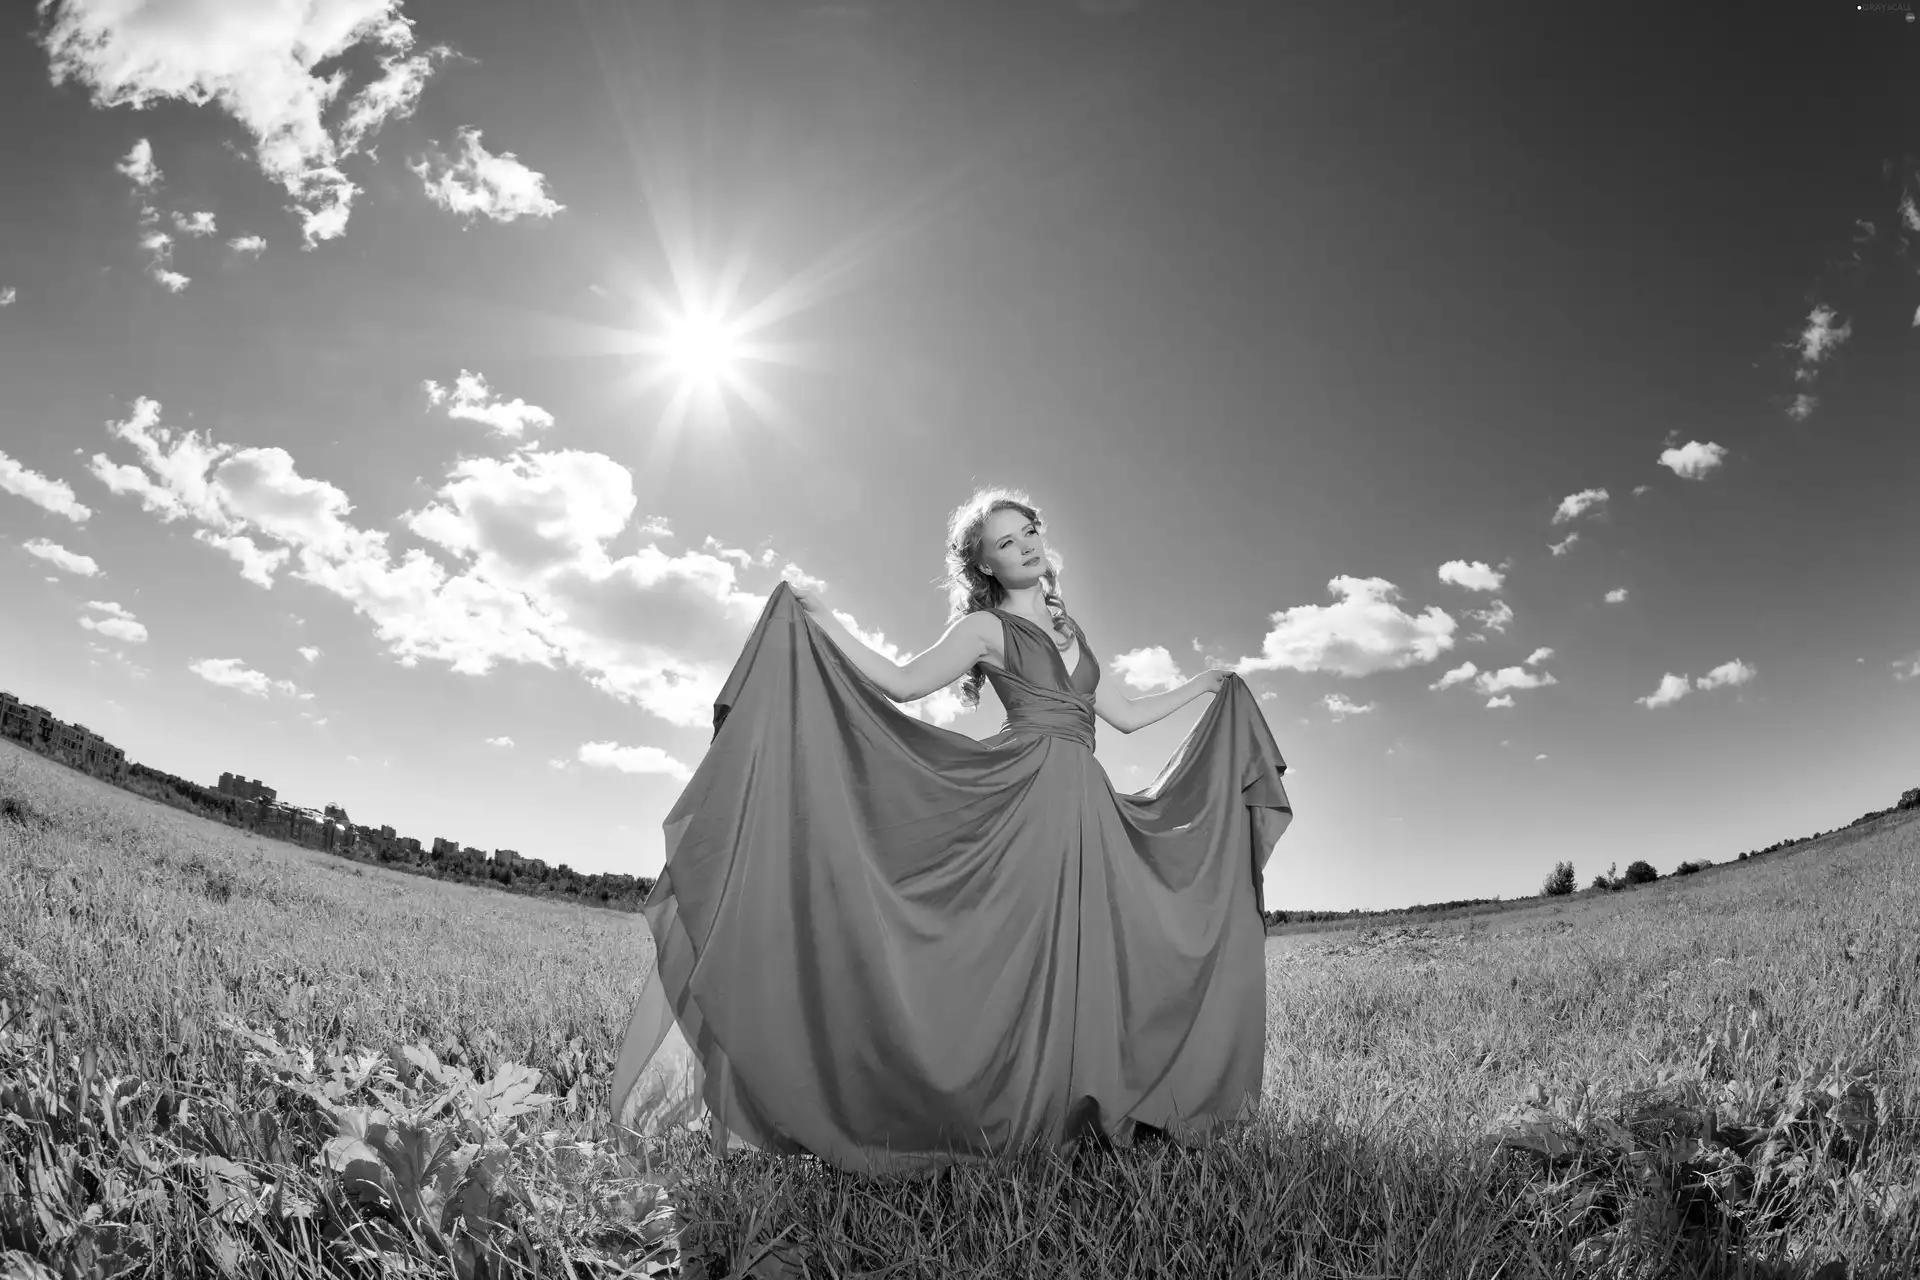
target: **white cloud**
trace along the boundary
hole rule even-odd
[[[1459,666],[1448,671],[1438,680],[1429,685],[1430,690],[1440,691],[1465,682],[1477,674],[1477,669],[1473,661],[1466,661]]]
[[[1920,650],[1893,662],[1894,678],[1899,681],[1920,678]]]
[[[304,0],[259,4],[65,0],[43,38],[55,85],[74,79],[89,91],[95,106],[143,108],[168,100],[216,107],[234,119],[252,136],[254,164],[285,190],[301,217],[307,248],[343,233],[357,188],[339,168],[384,122],[410,112],[423,82],[444,49],[409,59],[413,28],[400,13],[401,0]],[[381,50],[382,77],[353,95],[331,130],[322,118],[334,107],[350,77],[341,56],[364,44]]]
[[[309,663],[316,662],[322,652],[319,648],[312,646],[300,646],[296,651]]]
[[[1511,666],[1495,671],[1483,671],[1475,678],[1475,687],[1483,694],[1494,695],[1513,690],[1526,690],[1550,686],[1558,683],[1551,673],[1530,671],[1521,666]]]
[[[1757,673],[1753,667],[1736,659],[1717,666],[1695,681],[1695,688],[1702,690],[1745,684],[1752,680]]]
[[[1552,519],[1552,524],[1557,525],[1570,521],[1589,511],[1602,508],[1609,498],[1608,492],[1603,488],[1592,488],[1568,495],[1560,501]]]
[[[1342,576],[1329,580],[1328,589],[1337,599],[1333,605],[1301,605],[1270,614],[1271,629],[1264,638],[1260,657],[1242,657],[1235,667],[1242,675],[1261,670],[1287,669],[1305,672],[1327,671],[1354,677],[1390,670],[1398,670],[1430,662],[1453,645],[1457,621],[1436,606],[1418,615],[1408,614],[1395,602],[1400,590],[1386,579]]]
[[[1482,562],[1467,562],[1460,559],[1443,563],[1438,570],[1439,580],[1457,585],[1470,590],[1489,591],[1498,590],[1503,584],[1504,578],[1501,573]]]
[[[1634,700],[1651,709],[1666,706],[1678,701],[1690,691],[1691,685],[1687,676],[1667,673],[1662,678],[1656,691],[1652,694]]]
[[[210,236],[216,234],[215,214],[205,211],[186,214],[177,211],[171,216],[175,230],[183,234],[196,237]]]
[[[1356,704],[1344,694],[1336,692],[1323,696],[1322,703],[1332,715],[1335,721],[1341,721],[1349,716],[1369,713],[1376,709],[1376,703]]]
[[[1142,690],[1169,690],[1185,682],[1186,678],[1168,650],[1162,646],[1152,646],[1119,654],[1110,659],[1110,670],[1122,677],[1130,687]]]
[[[1727,452],[1723,446],[1710,442],[1691,441],[1683,447],[1665,449],[1659,456],[1658,461],[1683,479],[1703,480],[1707,474],[1721,465]]]
[[[150,254],[147,273],[171,292],[178,293],[190,283],[191,278],[171,269],[173,238],[152,223],[158,218],[158,212],[148,207],[143,213],[143,223],[146,227],[138,243]]]
[[[286,571],[350,604],[403,666],[429,659],[478,676],[502,661],[572,667],[603,692],[683,727],[709,727],[713,700],[766,596],[743,589],[733,559],[702,552],[671,555],[651,544],[615,560],[605,546],[626,528],[635,503],[631,473],[604,455],[574,451],[521,452],[504,459],[470,459],[455,465],[429,504],[405,517],[406,527],[449,553],[452,570],[425,550],[392,551],[386,532],[358,527],[346,494],[330,483],[302,476],[284,449],[234,448],[159,425],[160,406],[142,398],[129,419],[110,428],[139,451],[143,466],[122,465],[96,454],[93,470],[113,491],[133,496],[162,520],[187,520],[220,537],[246,536],[289,555]],[[948,689],[904,709],[939,723],[958,715],[957,696]]]
[[[1577,531],[1569,533],[1562,542],[1548,545],[1550,552],[1557,557],[1565,555],[1578,540],[1580,535]]]
[[[133,145],[128,154],[115,164],[115,168],[140,188],[149,189],[156,185],[163,176],[154,160],[150,139],[140,138]]]
[[[1615,604],[1623,602],[1628,598],[1628,589],[1621,587],[1617,587],[1606,592],[1604,598],[1605,602]]]
[[[1532,666],[1549,659],[1554,655],[1554,650],[1549,647],[1539,647],[1534,650],[1525,661],[1525,665]]]
[[[622,747],[611,741],[582,743],[577,752],[579,762],[591,767],[616,769],[628,773],[662,773],[683,783],[692,777],[692,769],[658,748],[649,746]]]
[[[1643,495],[1650,491],[1651,486],[1643,483],[1635,486],[1632,491],[1632,496],[1638,497]]]
[[[430,405],[448,404],[448,417],[482,423],[501,436],[518,437],[529,428],[547,428],[553,425],[555,418],[546,410],[517,398],[509,402],[497,396],[488,386],[482,375],[462,369],[451,390],[429,379],[423,383]]]
[[[1538,753],[1534,758],[1536,762],[1548,760],[1547,754],[1543,753]]]
[[[194,533],[195,539],[224,551],[239,564],[242,578],[269,590],[273,584],[273,574],[283,566],[291,554],[286,547],[269,549],[263,548],[247,535],[220,535],[201,528]]]
[[[1820,303],[1812,309],[1796,343],[1802,364],[1798,374],[1806,371],[1819,364],[1851,336],[1851,324],[1834,325],[1837,313],[1830,307]]]
[[[1806,393],[1798,393],[1786,411],[1789,417],[1797,421],[1804,421],[1818,406],[1820,402],[1817,396]]]
[[[44,538],[28,540],[21,545],[29,554],[48,562],[69,573],[85,577],[97,576],[100,572],[97,562],[85,555],[73,552]]]
[[[477,215],[509,223],[523,216],[550,217],[565,209],[546,194],[544,176],[521,163],[512,153],[490,154],[481,143],[479,129],[466,128],[459,131],[454,156],[436,153],[408,165],[422,179],[429,200],[447,211],[470,218]]]
[[[1487,709],[1514,708],[1515,702],[1510,694],[1490,698],[1486,704]]]
[[[104,617],[83,616],[78,620],[82,627],[108,637],[130,643],[144,643],[149,636],[146,627],[137,620],[132,613],[115,602],[89,601],[87,607],[105,615]]]
[[[484,740],[487,745],[506,748],[512,748],[515,744],[511,736],[502,735],[497,737],[489,737]]]
[[[211,683],[250,695],[265,698],[271,691],[293,696],[300,693],[291,681],[272,679],[260,672],[247,667],[241,660],[233,658],[208,658],[189,663],[188,669]]]
[[[263,253],[266,247],[266,241],[262,236],[249,234],[236,237],[227,242],[230,249],[240,254],[257,256]]]
[[[62,516],[75,523],[85,522],[91,515],[90,509],[76,500],[72,488],[64,481],[41,475],[0,450],[0,489],[22,498],[53,514]]]
[[[0,289],[0,307],[5,307],[13,305],[17,298],[17,289],[11,285]]]
[[[1496,598],[1486,610],[1467,610],[1466,616],[1478,623],[1485,632],[1503,634],[1514,620],[1515,615],[1513,609],[1503,600]],[[1475,635],[1472,639],[1484,639],[1484,635]]]

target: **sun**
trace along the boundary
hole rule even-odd
[[[670,319],[664,329],[660,346],[664,362],[688,390],[718,390],[737,381],[746,351],[739,325],[711,311],[691,310]]]

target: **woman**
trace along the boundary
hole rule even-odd
[[[777,587],[717,703],[715,740],[666,822],[667,863],[644,909],[659,955],[615,1070],[613,1105],[621,1123],[642,1129],[711,1111],[715,1142],[815,1155],[851,1170],[904,1173],[1044,1142],[1061,1150],[1089,1136],[1126,1146],[1143,1125],[1196,1144],[1257,1104],[1266,1044],[1261,870],[1292,815],[1281,779],[1285,766],[1250,691],[1236,676],[1212,670],[1169,692],[1131,699],[1106,682],[1082,631],[1065,612],[1039,514],[1020,493],[984,490],[953,515],[947,551],[952,620],[938,644],[904,664],[891,661],[849,635],[814,591]],[[1153,785],[1137,795],[1116,795],[1093,754],[1095,717],[1124,733],[1158,721],[1205,692],[1217,695]],[[1007,708],[1006,727],[982,741],[907,717],[896,708],[962,679],[966,703],[990,682]]]

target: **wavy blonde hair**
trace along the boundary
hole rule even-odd
[[[997,511],[1013,509],[1044,529],[1044,522],[1025,491],[995,487],[980,489],[952,513],[949,522],[945,557],[947,573],[943,581],[949,596],[949,625],[970,613],[997,608],[1007,595],[998,579],[980,570],[985,524]],[[1057,624],[1064,622],[1069,634],[1077,634],[1077,627],[1066,614],[1058,583],[1062,566],[1059,556],[1050,547],[1046,553],[1048,568],[1042,579],[1044,601]],[[985,664],[975,664],[961,681],[960,696],[964,706],[977,706],[986,673]]]

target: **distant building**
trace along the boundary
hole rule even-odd
[[[510,866],[521,859],[517,851],[509,849],[496,849],[493,853],[492,859],[496,865]]]
[[[330,803],[324,806],[323,814],[326,819],[336,822],[344,826],[352,826],[346,811],[340,806]]]
[[[44,708],[24,703],[15,695],[0,690],[0,735],[18,741],[71,767],[114,780],[124,778],[128,767],[123,751],[82,725],[62,723]]]
[[[271,802],[277,800],[277,791],[261,782],[230,773],[222,772],[217,787],[219,793],[242,799]]]
[[[435,836],[432,842],[431,853],[435,858],[454,857],[459,855],[460,847],[457,841]]]

